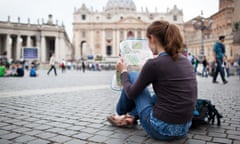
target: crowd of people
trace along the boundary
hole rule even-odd
[[[211,61],[206,59],[206,56],[203,57],[205,58],[201,61],[199,61],[197,57],[194,56],[190,53],[189,52],[187,57],[192,64],[194,68],[194,70],[196,74],[207,78],[209,76],[214,77],[217,71],[217,62],[214,60]],[[233,61],[225,57],[221,63],[220,67],[222,72],[222,75],[225,77],[229,77],[235,75],[240,75],[239,70],[240,72],[240,55],[237,60]],[[199,65],[200,64],[203,66],[199,67]]]
[[[204,58],[202,62],[200,62],[195,56],[193,61],[192,64],[197,75],[199,75],[206,78],[210,76],[213,77],[215,72],[216,72],[217,67],[217,63],[213,60],[211,61],[206,59],[206,57]],[[223,71],[223,75],[226,77],[229,77],[235,75],[239,75],[238,70],[239,69],[238,66],[240,66],[240,65],[238,61],[240,60],[234,61],[225,58],[222,63],[221,66]],[[199,65],[200,64],[203,66],[199,67]],[[191,55],[190,53],[189,55]]]
[[[37,75],[37,68],[39,64],[35,63],[37,61],[33,61],[30,65],[28,64],[25,65],[25,61],[24,60],[14,61],[9,60],[5,57],[2,56],[0,60],[0,77],[25,77],[23,76],[27,73],[25,72],[28,71],[30,77],[36,77]]]
[[[98,71],[107,70],[105,71],[110,70],[115,70],[115,64],[107,63],[102,63],[91,61],[81,60],[77,62],[67,61],[69,62],[67,62],[63,60],[62,61],[59,65],[60,68],[62,72],[65,72],[67,70],[75,70],[84,72],[89,71]]]
[[[53,71],[55,76],[57,76],[59,70],[63,73],[74,70],[83,72],[90,71],[115,70],[115,64],[105,63],[94,62],[94,61],[81,60],[77,62],[73,61],[65,61],[63,58],[61,62],[56,61],[56,60],[53,53],[52,55],[49,62],[47,75],[50,75],[51,71]],[[5,55],[4,56],[0,56],[0,77],[23,77],[27,75],[31,77],[35,77],[39,76],[38,68],[39,70],[40,68],[40,63],[36,60],[29,61],[21,60],[15,61],[7,59]]]

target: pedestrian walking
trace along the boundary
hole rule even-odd
[[[49,74],[53,69],[54,71],[55,76],[57,76],[56,67],[55,66],[56,62],[54,53],[53,53],[50,59],[49,66],[50,64],[50,69],[49,69],[47,74],[49,75]]]
[[[208,63],[206,57],[207,56],[204,56],[204,60],[202,62],[203,67],[202,72],[202,77],[208,77]]]
[[[231,68],[230,60],[228,59],[226,59],[224,64],[226,65],[224,65],[226,72],[226,76],[229,77],[230,77],[230,66]]]
[[[61,67],[62,73],[65,72],[65,68],[66,70],[65,66],[66,68],[66,62],[63,58],[60,66]]]
[[[193,61],[194,70],[195,74],[198,74],[198,69],[199,61],[197,57],[195,56],[193,56],[193,59],[194,63]]]
[[[240,80],[240,54],[238,57],[236,69],[237,74],[239,77]]]
[[[213,50],[214,61],[216,62],[217,66],[216,65],[216,70],[214,74],[212,82],[215,83],[220,83],[217,81],[217,77],[220,72],[220,75],[223,82],[223,84],[225,84],[229,82],[225,79],[223,65],[222,67],[224,60],[223,62],[224,57],[227,57],[225,53],[225,46],[224,44],[225,36],[219,36],[219,40],[215,43]]]
[[[140,73],[136,72],[127,72],[127,66],[121,58],[117,63],[116,68],[120,73],[120,77],[123,88],[116,109],[118,115],[112,115],[107,117],[108,121],[115,126],[122,127],[130,127],[135,125],[139,119],[144,130],[152,137],[159,140],[171,140],[184,137],[188,132],[192,122],[193,113],[197,98],[197,83],[195,74],[191,64],[186,57],[181,54],[181,50],[183,45],[183,39],[177,26],[166,21],[155,21],[147,28],[147,32],[146,34],[149,42],[148,44],[153,53],[157,52],[158,56],[156,58],[150,59],[143,66]],[[153,95],[149,92],[148,87],[151,83],[154,91]]]
[[[187,57],[189,61],[193,66],[194,64],[194,56],[190,53],[189,52]]]
[[[86,69],[86,65],[84,59],[82,62],[82,70],[84,73]]]

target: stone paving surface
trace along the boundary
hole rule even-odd
[[[82,73],[84,72],[68,71],[63,74],[59,72],[56,78],[52,72],[49,76],[45,75],[47,71],[41,70],[39,78],[31,78],[26,75],[24,78],[0,78],[0,144],[92,144],[98,143],[109,144],[137,144],[141,143],[148,144],[163,144],[167,143],[178,144],[211,144],[215,143],[236,144],[240,144],[240,80],[235,76],[228,78],[229,83],[225,85],[221,84],[211,84],[211,78],[204,78],[198,77],[198,91],[199,98],[205,98],[210,99],[224,116],[221,126],[211,125],[202,126],[197,129],[191,129],[188,135],[183,139],[170,142],[157,141],[147,136],[140,125],[132,129],[120,128],[112,127],[106,120],[106,116],[113,113],[120,92],[112,91],[110,87],[111,79],[115,71],[90,72]],[[220,81],[220,77],[217,79]]]

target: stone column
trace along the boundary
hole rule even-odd
[[[41,53],[40,51],[41,55],[41,59],[40,57],[41,62],[43,62],[43,63],[47,61],[46,58],[46,40],[44,35],[42,35],[41,38],[41,45],[40,49]]]
[[[136,29],[134,30],[133,31],[134,35],[134,39],[140,38],[138,36],[138,30]]]
[[[32,47],[31,42],[31,36],[29,34],[27,37],[27,43],[26,47]]]
[[[64,59],[66,60],[67,51],[66,47],[67,49],[67,46],[65,42],[64,41],[64,37],[62,32],[60,35],[60,40],[59,38],[60,42],[59,41],[60,45],[60,48],[59,46],[60,49],[59,48],[60,51],[60,61],[58,62],[61,62],[63,58]]]
[[[79,59],[81,57],[80,54],[80,48],[81,50],[80,45],[81,41],[80,43],[79,33],[80,33],[78,30],[77,32],[73,32],[75,33],[74,36],[74,59]]]
[[[128,33],[127,29],[125,29],[123,30],[124,36],[123,35],[125,41],[126,39],[127,41],[127,31]]]
[[[106,55],[106,43],[105,38],[106,40],[105,35],[105,31],[106,30],[102,29],[102,49],[101,47],[102,52],[102,56],[105,57]]]
[[[41,49],[41,37],[39,33],[36,35],[36,46],[38,50],[38,55],[37,53],[39,62],[41,59],[40,59],[42,55],[41,54],[40,49],[41,51],[40,47]]]
[[[146,38],[146,35],[145,37],[146,33],[143,29],[141,32],[141,38],[144,39]]]
[[[93,55],[93,51],[95,46],[95,42],[96,42],[94,39],[94,31],[92,28],[90,31],[90,42],[91,43],[87,42],[89,47],[87,48],[90,50],[87,51],[87,55]]]
[[[115,50],[119,47],[116,46],[116,31],[117,30],[113,29],[112,34],[112,56],[116,56],[116,51],[118,50]]]
[[[119,56],[120,52],[120,32],[118,28],[116,31],[116,56]]]
[[[16,59],[19,60],[22,58],[23,58],[22,55],[22,42],[21,35],[17,35],[17,41],[16,39],[17,44],[16,49]]]
[[[60,57],[60,48],[61,50],[60,41],[60,36],[59,35],[55,37],[55,53],[56,61],[59,62],[60,62],[61,58]]]
[[[11,50],[12,39],[10,34],[7,34],[6,39],[6,45],[7,57],[8,59],[12,58],[12,48]]]

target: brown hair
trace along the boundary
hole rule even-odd
[[[222,35],[220,37],[219,35],[219,40],[222,40],[226,38],[224,37],[226,36]]]
[[[154,21],[147,29],[146,35],[149,39],[151,35],[152,35],[156,37],[160,45],[162,45],[166,52],[172,57],[174,61],[177,59],[178,55],[181,51],[183,47],[183,39],[179,29],[177,26],[166,21]]]

